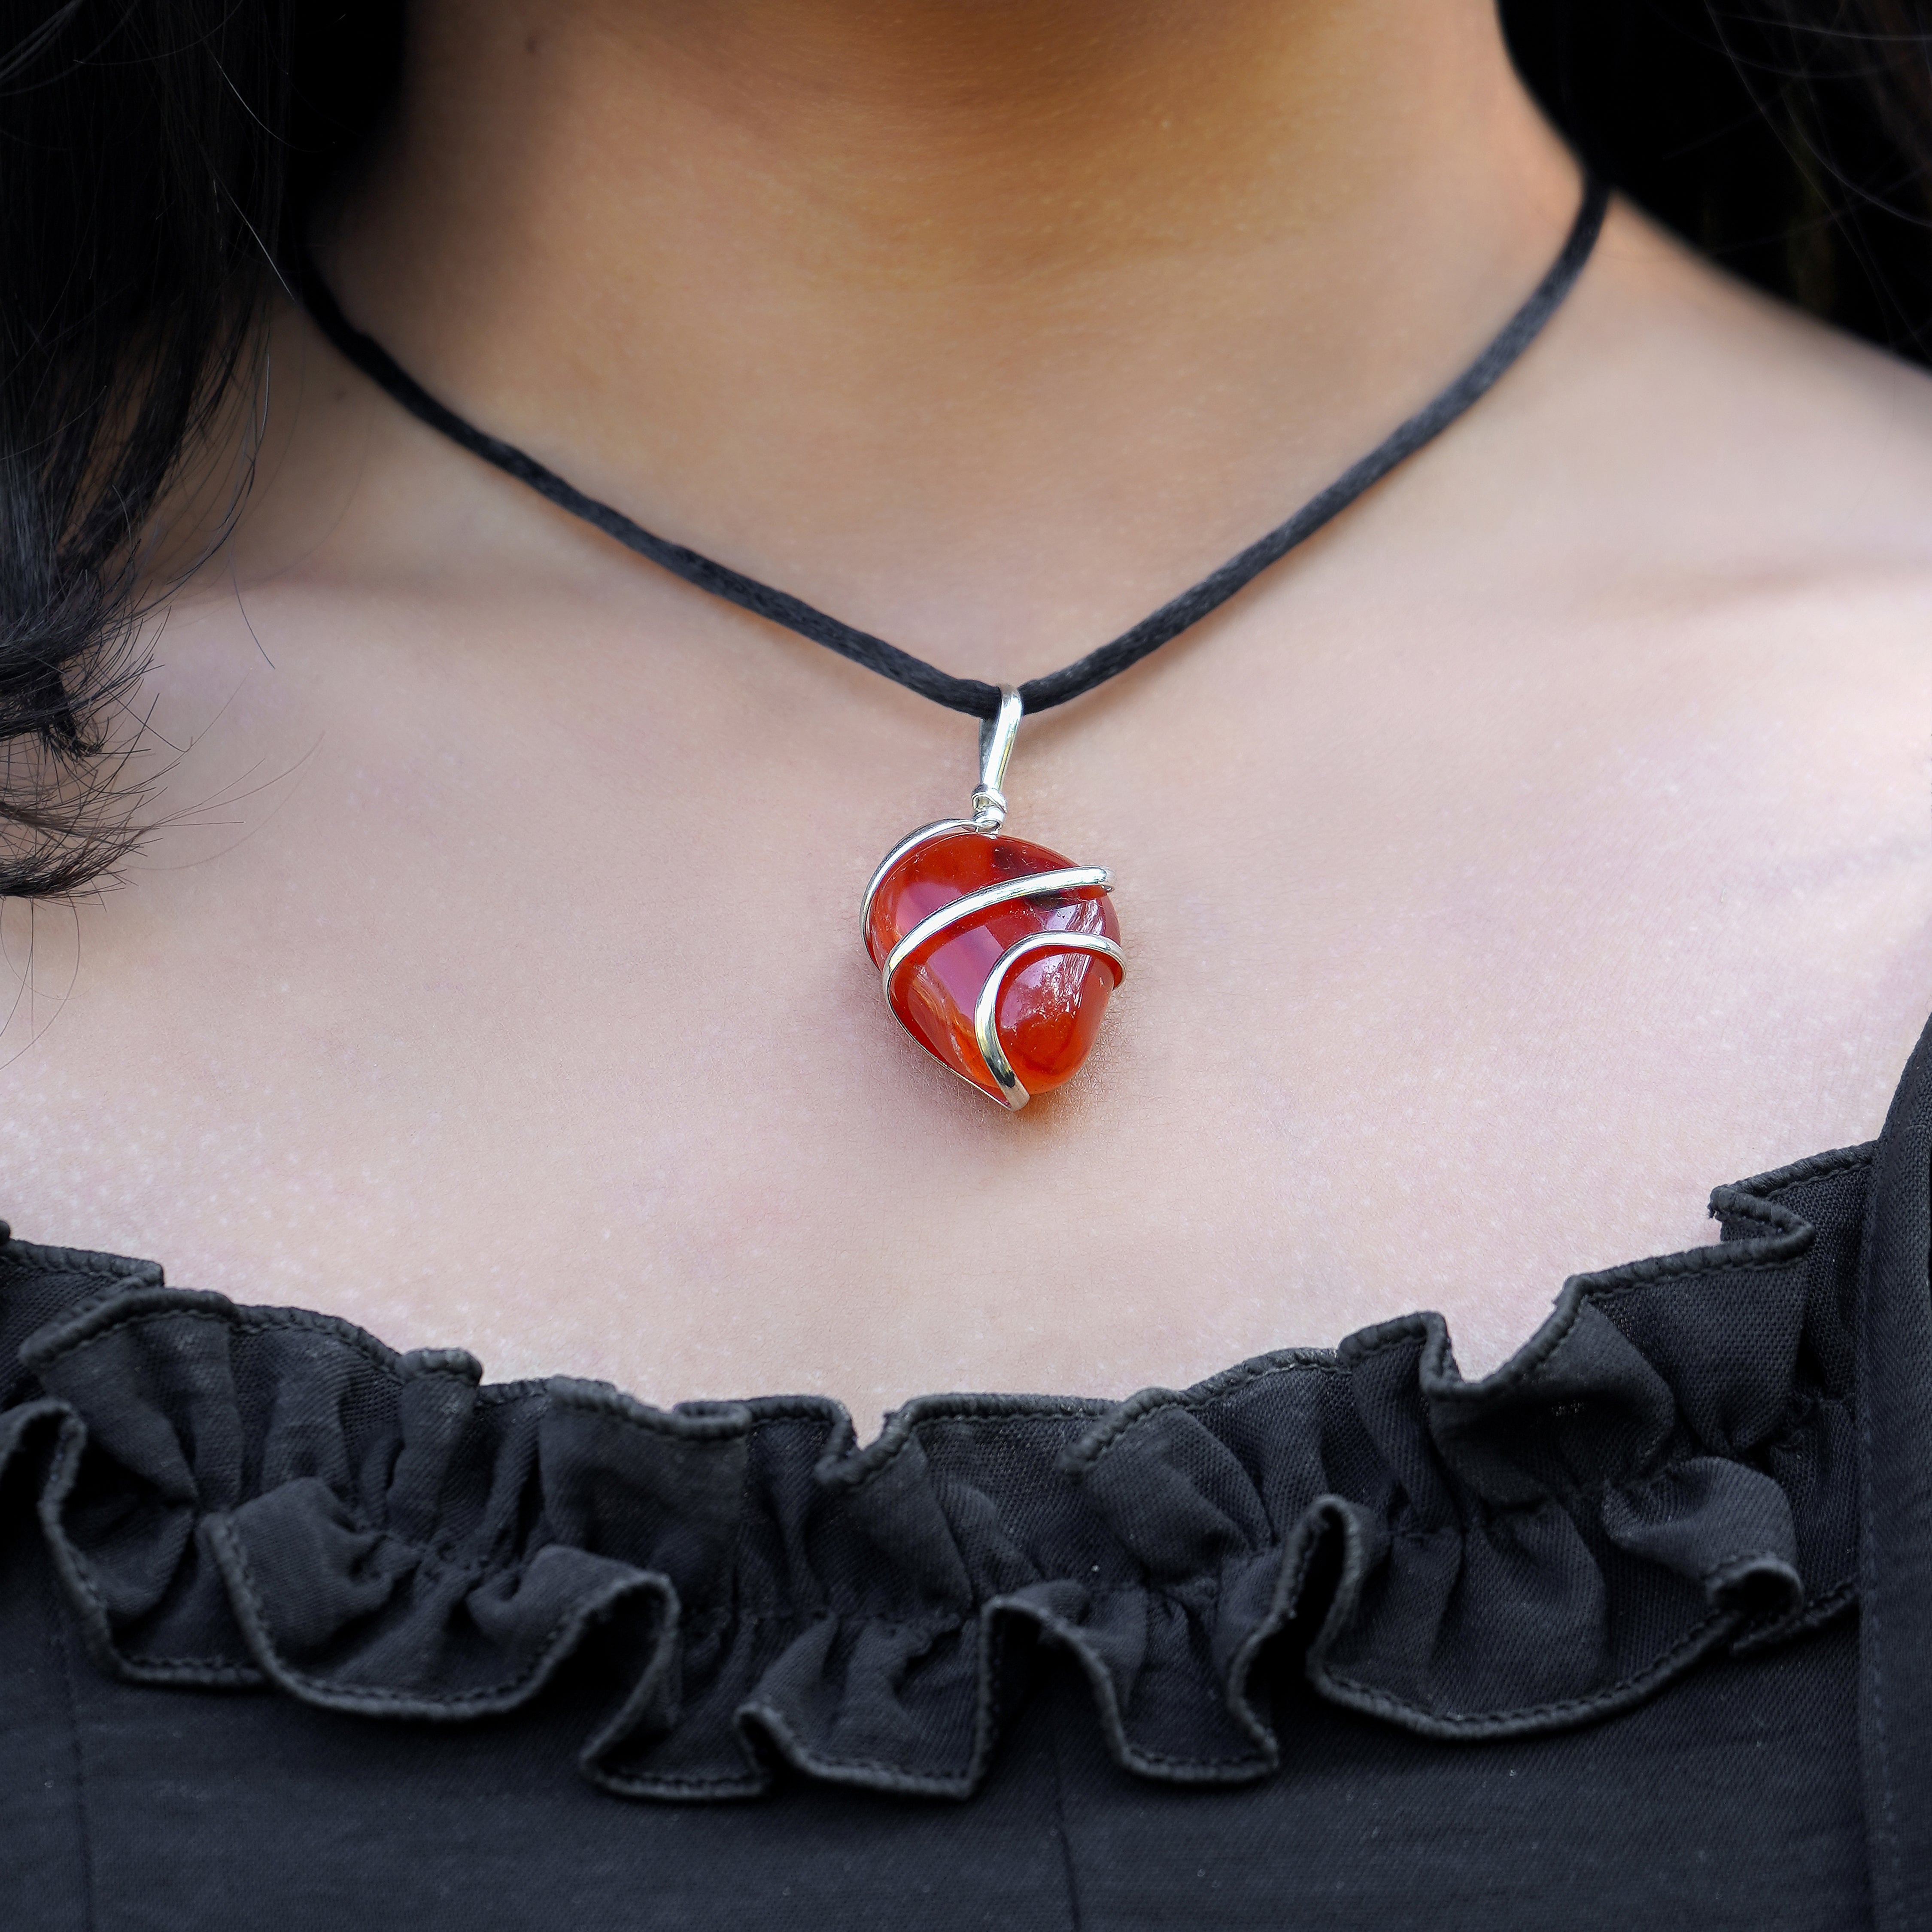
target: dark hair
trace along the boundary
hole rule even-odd
[[[143,788],[127,698],[139,677],[143,540],[175,470],[231,389],[262,302],[306,202],[380,118],[400,69],[401,0],[4,0],[0,57],[0,895],[58,896],[110,874],[136,841]],[[1601,174],[1750,280],[1911,358],[1932,360],[1932,0],[1502,0],[1503,20],[1522,73],[1560,128]]]

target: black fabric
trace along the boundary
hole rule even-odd
[[[1262,1932],[1852,1932],[1868,1924],[1854,1699],[1858,1630],[1844,1618],[1806,1638],[1751,1657],[1714,1657],[1662,1696],[1603,1724],[1534,1738],[1458,1745],[1419,1739],[1284,1684],[1276,1714],[1290,1744],[1282,1772],[1262,1783],[1203,1791],[1152,1783],[1118,1770],[1092,1723],[1089,1694],[1070,1666],[1043,1658],[982,1790],[964,1804],[904,1798],[797,1780],[750,1804],[626,1804],[559,1769],[596,1700],[566,1673],[544,1700],[478,1725],[371,1724],[278,1696],[128,1688],[72,1655],[73,1714],[0,1733],[0,1915],[35,1932],[244,1928],[300,1932],[473,1928],[488,1932],[1115,1932],[1228,1927]],[[35,1603],[24,1628],[44,1642],[45,1612]],[[30,1756],[29,1736],[58,1750]]]
[[[1932,1282],[1928,1281],[1932,1228],[1932,1030],[1928,1028],[1900,1086],[1881,1141],[1864,1227],[1863,1296],[1858,1338],[1862,1484],[1862,1730],[1874,1892],[1880,1923],[1888,1928],[1932,1926]]]
[[[1932,1070],[1922,1042],[1881,1139],[1715,1192],[1720,1245],[1571,1280],[1538,1334],[1496,1376],[1464,1382],[1438,1318],[1422,1315],[1123,1403],[963,1397],[913,1403],[862,1450],[835,1406],[802,1399],[650,1410],[603,1385],[566,1380],[488,1388],[459,1352],[398,1355],[345,1323],[170,1288],[156,1266],[7,1240],[1,1262],[0,1574],[0,1924],[106,1928],[251,1924],[1144,1926],[1919,1926],[1928,1922],[1932,1178]]]
[[[311,260],[299,263],[303,307],[338,352],[420,420],[684,581],[786,628],[946,706],[988,719],[999,710],[1000,688],[986,681],[955,676],[795,597],[646,530],[616,508],[584,494],[523,450],[472,425],[423,388],[376,341],[350,324]],[[1018,688],[1025,710],[1035,712],[1069,701],[1121,673],[1204,617],[1342,512],[1383,476],[1436,436],[1488,392],[1534,340],[1574,286],[1594,247],[1607,206],[1608,187],[1591,176],[1566,243],[1539,284],[1475,361],[1438,394],[1281,524],[1120,636],[1058,670],[1028,681]]]
[[[22,1366],[0,1430],[0,1456],[32,1466],[50,1551],[82,1633],[100,1666],[131,1682],[275,1686],[306,1703],[371,1715],[464,1720],[527,1703],[575,1652],[597,1652],[608,1706],[575,1755],[591,1781],[622,1796],[668,1800],[746,1796],[766,1789],[778,1764],[841,1784],[955,1798],[977,1790],[997,1747],[1017,1656],[1046,1641],[1079,1664],[1107,1748],[1124,1769],[1162,1783],[1237,1783],[1272,1771],[1280,1750],[1264,1702],[1290,1626],[1301,1625],[1299,1666],[1326,1696],[1421,1735],[1470,1738],[1549,1731],[1640,1702],[1714,1647],[1769,1642],[1844,1606],[1856,1587],[1857,1499],[1847,1285],[1821,1259],[1813,1216],[1861,1191],[1870,1150],[1830,1155],[1720,1196],[1731,1239],[1709,1252],[1573,1280],[1537,1337],[1496,1376],[1465,1383],[1433,1315],[1364,1330],[1338,1350],[1261,1358],[1185,1394],[1153,1390],[1122,1404],[984,1396],[922,1398],[862,1450],[836,1404],[804,1397],[652,1410],[602,1384],[565,1380],[487,1389],[459,1351],[397,1355],[346,1324],[165,1286],[158,1269],[8,1244],[5,1338]]]

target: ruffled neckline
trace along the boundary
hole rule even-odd
[[[1651,1697],[1710,1652],[1778,1643],[1849,1605],[1858,1576],[1854,1317],[1861,1214],[1876,1144],[1818,1156],[1714,1193],[1718,1245],[1570,1279],[1532,1340],[1493,1375],[1466,1382],[1439,1316],[1420,1313],[1360,1331],[1334,1350],[1272,1353],[1184,1390],[1148,1390],[1124,1402],[956,1395],[910,1402],[863,1448],[838,1404],[802,1397],[651,1408],[603,1384],[570,1378],[490,1386],[463,1351],[394,1352],[346,1322],[168,1286],[155,1264],[4,1240],[0,1256],[0,1457],[1,1495],[33,1500],[57,1575],[101,1669],[134,1684],[269,1687],[312,1706],[368,1716],[466,1720],[541,1699],[566,1661],[608,1681],[608,1712],[579,1753],[583,1773],[608,1792],[656,1800],[748,1797],[779,1772],[904,1793],[964,1798],[979,1786],[1041,1646],[1078,1664],[1112,1757],[1140,1778],[1202,1785],[1265,1777],[1280,1760],[1279,1690],[1293,1680],[1376,1720],[1444,1741],[1533,1733],[1591,1721]]]

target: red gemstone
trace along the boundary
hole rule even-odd
[[[902,1022],[943,1063],[995,1098],[1004,1097],[982,1058],[975,1033],[975,1011],[984,985],[1006,949],[1032,934],[1062,932],[1119,941],[1119,926],[1104,887],[1089,885],[1006,902],[971,913],[914,951],[894,977],[892,1004]],[[1012,1072],[1028,1096],[1051,1090],[1070,1077],[1087,1057],[1119,972],[1112,960],[1088,951],[1042,950],[1015,964],[998,1000],[994,1027]],[[932,914],[969,893],[1039,874],[1070,869],[1074,862],[1037,844],[964,829],[922,842],[890,868],[874,890],[864,938],[875,964],[881,967],[898,940]]]

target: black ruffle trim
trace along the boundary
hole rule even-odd
[[[1495,1375],[1463,1381],[1440,1317],[1422,1314],[1362,1331],[1337,1349],[1264,1356],[1184,1392],[1148,1390],[1124,1402],[952,1396],[911,1402],[862,1450],[838,1405],[811,1398],[649,1408],[602,1384],[565,1378],[489,1388],[462,1352],[394,1352],[345,1322],[167,1287],[154,1265],[10,1243],[0,1248],[0,1325],[22,1366],[0,1406],[0,1498],[29,1502],[99,1664],[134,1683],[274,1686],[308,1704],[373,1715],[460,1721],[526,1704],[574,1652],[611,1677],[611,1708],[579,1760],[594,1783],[626,1796],[690,1799],[758,1794],[782,1762],[812,1778],[898,1792],[964,1797],[982,1780],[1028,1648],[1043,1642],[1078,1661],[1113,1756],[1131,1773],[1192,1784],[1255,1779],[1276,1763],[1274,1682],[1300,1672],[1321,1696],[1426,1736],[1488,1738],[1570,1726],[1644,1700],[1714,1648],[1774,1642],[1850,1602],[1856,1568],[1851,1281],[1870,1148],[1821,1157],[1714,1195],[1721,1245],[1569,1281],[1538,1334]]]

